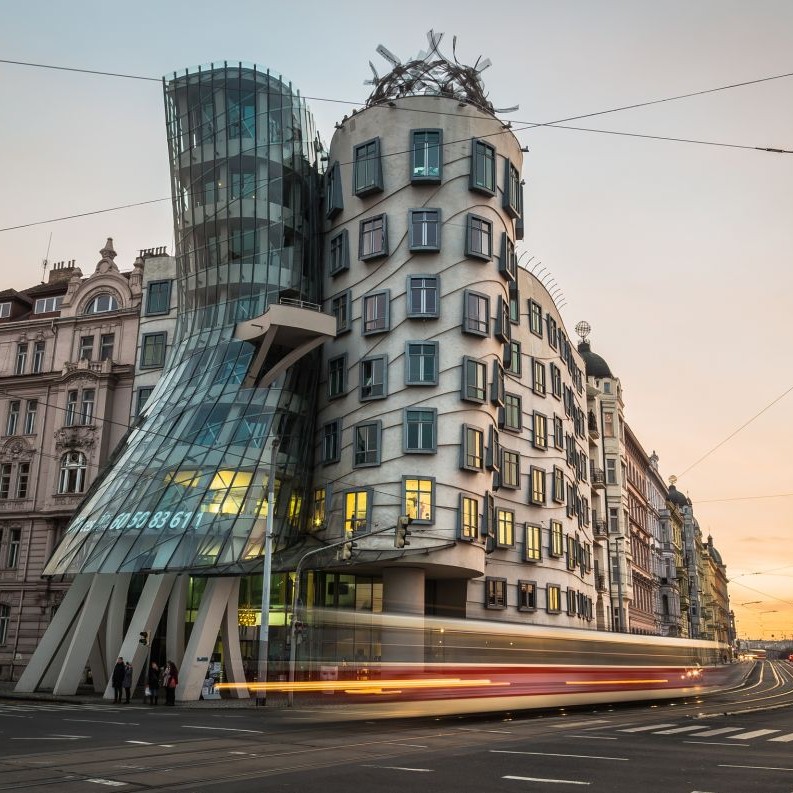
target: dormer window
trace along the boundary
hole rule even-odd
[[[49,312],[59,311],[63,300],[63,295],[53,297],[36,299],[34,310],[34,314],[51,313]]]
[[[11,302],[4,302],[0,304],[0,319],[7,318],[10,316],[11,310]]]
[[[118,310],[118,301],[113,295],[106,293],[98,295],[91,300],[84,310],[84,314],[96,314],[109,312]]]

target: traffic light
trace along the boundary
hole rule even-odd
[[[141,645],[148,646],[149,644],[149,635],[148,631],[141,631],[140,634],[139,642]]]
[[[408,527],[412,521],[412,517],[405,515],[399,516],[397,524],[395,528],[394,547],[400,549],[410,544],[407,538],[411,533]]]
[[[342,545],[341,550],[341,559],[345,561],[351,559],[353,554],[353,550],[357,547],[357,543],[351,540],[349,540]]]

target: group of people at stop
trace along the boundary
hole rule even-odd
[[[175,692],[179,682],[177,665],[172,661],[168,661],[162,671],[156,662],[152,660],[148,669],[145,684],[145,694],[144,701],[157,706],[161,687],[165,692],[165,705],[175,706]],[[119,657],[114,667],[111,680],[114,691],[114,704],[129,704],[133,678],[133,668],[130,662],[125,662],[123,657]]]

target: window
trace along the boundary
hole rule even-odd
[[[6,567],[11,568],[18,568],[21,539],[21,529],[17,528],[13,528],[9,532],[8,550],[7,552]]]
[[[35,434],[35,423],[38,406],[38,400],[27,400],[23,434],[27,435],[31,435]]]
[[[332,399],[346,394],[346,372],[347,368],[346,359],[346,354],[338,357],[328,360],[328,398]]]
[[[519,292],[515,284],[513,283],[509,285],[509,314],[510,322],[516,325],[520,323],[520,305]]]
[[[63,295],[54,297],[42,298],[35,300],[34,312],[35,314],[48,313],[59,311],[63,300]]]
[[[440,183],[442,174],[442,130],[438,129],[411,130],[411,182]]]
[[[506,393],[504,399],[503,418],[502,427],[505,429],[518,432],[522,430],[522,400],[520,396],[515,394]]]
[[[615,458],[606,458],[606,484],[617,484],[616,465],[617,462]]]
[[[95,394],[95,389],[83,389],[82,394],[80,414],[80,424],[84,425],[88,425],[92,423],[94,414]]]
[[[407,286],[408,300],[407,315],[411,317],[439,317],[439,276],[409,276]]]
[[[479,535],[479,503],[478,499],[468,496],[460,494],[459,521],[459,535],[461,539],[476,540]]]
[[[77,407],[79,394],[77,390],[72,390],[67,393],[67,399],[65,417],[65,426],[74,426],[77,422]]]
[[[515,526],[514,511],[510,510],[498,508],[496,511],[496,537],[497,545],[501,547],[513,547],[515,542],[514,531]]]
[[[343,193],[341,179],[340,166],[337,160],[328,170],[326,174],[325,197],[325,213],[327,218],[331,219],[343,210]]]
[[[382,214],[360,221],[359,230],[359,259],[366,260],[388,255],[387,232],[387,216]]]
[[[12,464],[8,463],[0,464],[0,499],[8,499],[10,495]]]
[[[566,566],[569,571],[572,571],[576,569],[578,558],[578,543],[575,537],[569,534],[566,539]]]
[[[136,409],[135,414],[136,416],[140,415],[154,389],[153,387],[150,386],[146,387],[142,387],[138,388],[136,398]]]
[[[552,474],[552,501],[559,503],[564,503],[565,495],[565,485],[564,472],[561,468],[554,466]]]
[[[347,290],[331,299],[331,312],[336,320],[336,333],[338,335],[351,329],[351,291]]]
[[[555,350],[557,348],[557,324],[550,314],[546,315],[547,332],[549,345]]]
[[[10,400],[9,405],[6,427],[6,435],[9,436],[15,435],[17,432],[21,407],[21,400]]]
[[[255,198],[256,186],[256,179],[255,174],[251,171],[231,171],[230,194],[230,200],[236,200],[246,198]]]
[[[383,185],[380,155],[380,141],[378,137],[354,147],[353,192],[359,196],[365,196],[375,192],[382,191]]]
[[[519,488],[520,484],[520,456],[518,452],[503,449],[502,454],[502,486],[513,489]]]
[[[488,609],[505,609],[507,606],[507,591],[506,593],[507,581],[503,578],[494,578],[488,577],[486,580],[486,602],[485,604]]]
[[[409,211],[409,247],[411,251],[440,251],[441,225],[440,221],[441,209],[415,209]]]
[[[249,263],[253,263],[256,251],[256,232],[252,229],[243,230],[239,229],[235,229],[231,231],[229,239],[229,260]]]
[[[323,528],[326,520],[327,506],[329,503],[329,489],[323,488],[315,488],[313,491],[313,496],[312,500],[313,504],[311,522],[311,529],[316,530]]]
[[[525,527],[525,545],[524,560],[530,562],[540,561],[542,558],[542,550],[541,539],[542,533],[541,526],[527,523]]]
[[[251,90],[243,91],[232,89],[227,89],[226,95],[227,132],[229,139],[238,138],[255,138],[256,126],[256,116],[255,95]]]
[[[533,581],[524,581],[522,580],[518,582],[518,602],[517,607],[519,611],[535,611],[537,606],[537,584]]]
[[[521,343],[516,341],[511,341],[509,344],[509,356],[508,354],[509,363],[507,367],[507,371],[515,376],[520,377],[522,373],[521,360],[522,354],[521,347]]]
[[[380,442],[381,430],[381,421],[375,421],[355,425],[353,434],[354,438],[353,463],[354,467],[380,465],[381,446]]]
[[[558,399],[561,399],[562,395],[561,369],[553,363],[550,364],[552,395]]]
[[[103,361],[112,359],[113,355],[115,335],[112,333],[108,334],[102,334],[100,337],[100,360]]]
[[[533,415],[533,431],[532,444],[534,448],[545,449],[547,448],[547,417],[540,413],[535,412]]]
[[[522,212],[522,195],[520,174],[517,168],[507,159],[505,162],[505,180],[503,198],[503,207],[512,218],[517,218],[521,216]]]
[[[0,319],[2,319],[10,317],[11,311],[11,302],[4,302],[0,304]]]
[[[463,425],[462,430],[463,444],[461,468],[468,470],[479,471],[483,470],[484,462],[484,436],[482,430],[468,425]]]
[[[325,464],[336,462],[340,459],[340,420],[334,420],[324,425],[322,429],[322,462]]]
[[[517,261],[514,244],[505,231],[502,237],[501,255],[499,262],[499,271],[504,278],[510,282],[514,282],[517,277]]]
[[[495,147],[481,140],[474,140],[472,146],[472,155],[470,177],[470,189],[490,195],[495,195],[496,189],[495,160]]]
[[[18,343],[17,346],[15,366],[14,373],[17,375],[24,374],[27,365],[28,351],[28,343],[24,342],[25,343]]]
[[[488,261],[492,259],[492,222],[484,218],[470,213],[467,217],[465,255],[470,257],[483,259]]]
[[[431,408],[409,408],[404,411],[404,429],[403,452],[408,453],[435,453],[437,449],[437,409]]]
[[[24,499],[28,497],[30,470],[30,463],[26,462],[18,463],[17,474],[16,499]]]
[[[9,605],[5,604],[0,604],[0,645],[6,644],[8,637],[8,632],[11,614],[11,609]]]
[[[489,298],[485,295],[465,289],[464,296],[463,327],[464,332],[481,336],[489,336]]]
[[[93,356],[94,336],[84,336],[80,337],[80,343],[79,347],[78,360],[92,360]]]
[[[462,379],[461,398],[468,401],[484,403],[486,399],[487,385],[486,363],[469,357],[464,357],[462,364]]]
[[[561,521],[557,520],[550,520],[549,550],[549,555],[558,558],[562,556],[564,552],[564,544],[563,525]]]
[[[530,473],[531,482],[530,503],[537,505],[544,505],[546,500],[546,494],[545,481],[546,475],[544,470],[540,468],[532,466]]]
[[[510,343],[511,337],[511,324],[509,316],[509,303],[499,294],[498,299],[494,332],[495,337],[506,344]]]
[[[144,334],[142,338],[142,342],[140,368],[155,368],[163,366],[165,357],[167,333],[163,332],[158,333]]]
[[[353,490],[346,493],[344,499],[344,530],[347,535],[366,530],[369,519],[369,507],[371,500],[371,492],[368,488],[361,490]]]
[[[347,229],[343,229],[330,239],[329,258],[329,271],[331,275],[335,275],[341,272],[349,269],[349,251],[348,234]]]
[[[86,307],[83,314],[92,314],[105,313],[118,310],[118,301],[114,296],[108,293],[102,293],[93,298]]]
[[[385,291],[368,294],[363,297],[363,312],[362,334],[365,335],[384,332],[389,330],[390,326],[390,291]]]
[[[171,280],[158,281],[150,282],[148,286],[146,309],[146,315],[161,314],[168,313],[170,306]]]
[[[81,452],[75,451],[69,451],[62,456],[61,461],[58,486],[58,494],[71,494],[83,492],[87,465],[85,456]]]
[[[561,418],[555,415],[553,421],[553,441],[555,449],[564,449],[564,437],[563,422]]]
[[[603,415],[604,437],[615,437],[614,430],[614,416],[613,412],[604,412]]]
[[[359,375],[360,399],[363,401],[382,398],[387,395],[387,356],[377,356],[371,358],[363,359],[360,364]]]
[[[492,366],[492,377],[490,398],[492,403],[500,407],[504,406],[505,387],[504,376],[504,371],[499,360],[494,358]]]
[[[438,342],[407,342],[406,346],[405,373],[405,381],[407,385],[428,385],[437,384],[438,378],[438,361],[439,349]]]
[[[535,301],[530,299],[529,302],[529,327],[531,332],[539,337],[543,337],[542,306]]]
[[[558,585],[550,584],[546,586],[546,611],[549,613],[559,613],[561,610],[561,591]]]
[[[43,372],[45,348],[46,346],[44,341],[39,341],[34,343],[34,348],[32,366],[32,373],[39,373]]]
[[[403,477],[403,504],[404,514],[413,519],[414,522],[427,524],[434,523],[435,483],[435,478],[421,478]]]
[[[535,358],[533,359],[532,376],[532,389],[536,394],[545,396],[546,392],[546,372],[544,362]]]

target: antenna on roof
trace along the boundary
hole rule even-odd
[[[45,283],[46,278],[46,274],[49,262],[48,263],[48,258],[50,250],[52,237],[52,231],[49,236],[49,239],[46,253],[42,263],[42,267],[43,271],[42,276],[42,283]]]

